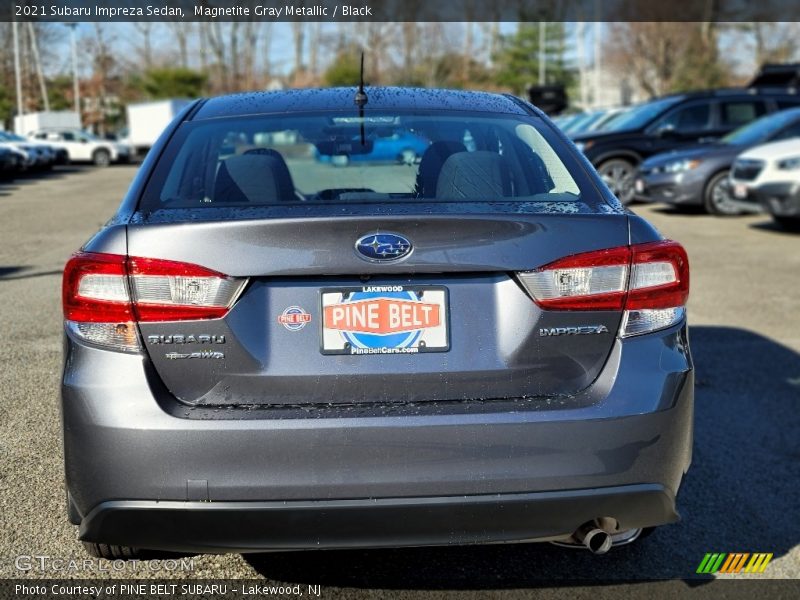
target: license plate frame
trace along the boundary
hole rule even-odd
[[[451,339],[449,290],[444,285],[410,285],[392,284],[387,285],[346,286],[321,288],[319,294],[320,317],[319,322],[319,350],[324,355],[366,356],[371,355],[411,355],[429,353],[449,352]],[[370,312],[370,305],[378,305],[377,317],[382,325],[389,327],[394,323],[391,317],[400,318],[395,312],[405,312],[398,326],[409,325],[417,319],[422,323],[437,323],[432,326],[425,326],[414,329],[390,330],[383,332],[369,329],[369,325],[375,325],[374,319],[365,321],[363,317],[375,317],[375,312]],[[337,313],[338,321],[328,322],[335,317],[325,307],[339,307],[345,305],[358,305],[360,309],[352,308],[346,309],[356,326],[349,328],[343,322],[342,312]],[[404,305],[418,305],[405,310]],[[435,313],[438,318],[434,321],[431,313]],[[426,309],[422,306],[439,307]],[[378,344],[385,341],[385,345]]]
[[[748,187],[744,184],[737,183],[733,185],[733,197],[739,200],[743,200],[748,198]]]

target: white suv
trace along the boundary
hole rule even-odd
[[[40,129],[30,135],[36,139],[43,140],[53,146],[63,148],[67,151],[71,162],[91,162],[98,166],[107,166],[113,162],[126,162],[129,158],[129,151],[127,147],[116,143],[100,139],[88,132],[77,129]]]
[[[788,229],[800,229],[800,137],[787,140],[770,143],[751,148],[737,157],[731,170],[730,185],[733,199],[742,209],[762,207],[770,213],[776,222]]]

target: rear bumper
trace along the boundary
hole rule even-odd
[[[800,217],[800,183],[796,182],[779,183],[765,184],[751,190],[750,193],[766,211],[773,215],[780,217]]]
[[[620,527],[627,529],[677,521],[673,495],[658,485],[637,485],[603,489],[472,496],[278,502],[228,502],[218,503],[184,502],[108,501],[97,506],[81,523],[80,536],[82,540],[130,545],[135,547],[193,552],[238,552],[319,548],[387,547],[490,543],[527,540],[536,541],[558,539],[599,515],[625,515]]]
[[[295,415],[223,410],[205,415],[168,399],[151,378],[145,358],[90,348],[68,339],[62,393],[67,487],[77,513],[82,514],[81,537],[86,540],[161,549],[235,551],[299,548],[412,545],[565,538],[588,519],[605,516],[616,518],[623,528],[660,525],[676,520],[675,495],[691,460],[693,421],[693,372],[685,325],[658,333],[617,342],[600,376],[586,392],[567,398],[502,400],[450,405],[418,403],[406,411],[384,407],[376,413],[343,408],[325,417],[301,410]]]

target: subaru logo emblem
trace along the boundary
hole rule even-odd
[[[410,241],[403,236],[392,233],[374,233],[363,236],[356,241],[355,248],[360,258],[373,262],[385,262],[396,261],[406,257],[411,253],[413,247]]]

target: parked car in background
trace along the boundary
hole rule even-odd
[[[787,229],[796,230],[800,229],[800,138],[764,144],[746,151],[736,158],[730,176],[730,184],[734,203],[744,210],[755,210],[762,208],[772,215],[774,220]]]
[[[10,144],[28,153],[31,157],[32,161],[31,168],[48,169],[57,163],[58,153],[57,149],[50,145],[36,140],[27,139],[21,136],[5,131],[0,131],[0,143],[5,144]]]
[[[579,120],[584,113],[582,112],[568,112],[570,113],[565,113],[552,118],[553,123],[560,129],[564,131],[569,128],[571,124]]]
[[[599,131],[607,130],[611,128],[616,120],[629,111],[633,107],[627,106],[623,107],[617,107],[606,110],[602,117],[597,120],[586,129],[586,132]]]
[[[35,139],[42,140],[54,146],[62,148],[67,151],[70,162],[90,162],[98,166],[106,166],[115,162],[127,162],[130,157],[129,148],[125,145],[100,139],[88,132],[76,129],[49,128],[37,131],[31,134]]]
[[[16,156],[20,171],[27,171],[33,169],[37,163],[37,157],[35,153],[29,149],[27,150],[21,148],[14,144],[6,142],[0,142],[0,147],[4,148]]]
[[[626,111],[626,108],[612,108],[608,109],[602,109],[581,113],[572,119],[561,128],[568,136],[573,137],[580,134],[592,131],[601,131],[612,123],[615,119]]]
[[[585,131],[590,125],[603,116],[604,111],[600,110],[580,112],[563,125],[558,125],[564,133],[569,134]]]
[[[7,179],[13,178],[17,174],[20,172],[23,167],[23,160],[20,156],[20,152],[13,148],[0,146],[0,178]]]
[[[712,214],[727,215],[742,213],[741,203],[732,202],[728,180],[731,166],[737,156],[747,149],[768,142],[800,137],[800,108],[794,108],[767,115],[726,135],[718,143],[710,143],[652,156],[641,163],[635,178],[635,198],[641,201],[686,206],[697,206]]]
[[[610,189],[626,204],[634,199],[634,176],[636,167],[649,156],[720,137],[762,116],[787,108],[800,106],[800,98],[794,89],[774,89],[764,90],[750,88],[717,90],[672,95],[656,99],[633,108],[613,121],[605,130],[577,135],[573,139],[596,168]]]
[[[429,146],[429,141],[406,130],[398,130],[387,136],[376,136],[368,141],[372,144],[371,151],[364,153],[354,153],[347,155],[342,154],[331,156],[316,154],[321,163],[329,161],[336,166],[345,166],[352,162],[395,163],[410,165],[415,164]]]

